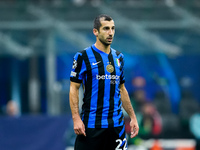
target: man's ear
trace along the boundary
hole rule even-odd
[[[93,31],[93,33],[97,38],[98,34],[98,30],[94,28]]]

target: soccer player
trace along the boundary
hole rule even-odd
[[[131,138],[135,137],[138,133],[139,129],[136,117],[130,101],[129,96],[124,84],[125,83],[124,72],[124,57],[122,53],[110,47],[111,43],[112,43],[115,31],[115,25],[113,19],[107,15],[100,15],[95,18],[93,32],[96,37],[96,43],[82,51],[75,54],[70,79],[70,91],[69,95],[70,101],[70,105],[74,126],[74,130],[77,135],[75,143],[75,150],[127,150],[127,141],[125,131],[124,117],[122,111],[122,106],[131,118],[130,124],[131,130]],[[81,115],[79,115],[79,89],[82,83],[84,91],[84,95]]]

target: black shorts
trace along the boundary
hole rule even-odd
[[[107,128],[86,128],[86,137],[82,135],[78,135],[76,138],[75,145],[75,150],[127,150],[127,141],[125,131],[125,126],[119,126],[121,127]]]

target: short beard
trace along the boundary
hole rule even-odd
[[[107,43],[103,41],[100,39],[99,40],[103,45],[107,46],[111,45],[111,43]]]

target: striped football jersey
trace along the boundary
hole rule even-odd
[[[124,119],[121,107],[122,107],[120,92],[120,88],[119,86],[125,82],[124,73],[124,57],[122,53],[111,48],[111,50],[109,54],[103,52],[98,49],[93,45],[84,50],[75,54],[71,73],[70,77],[70,81],[78,83],[82,83],[84,88],[84,93],[81,117],[86,127],[91,128],[104,128],[122,126],[124,123]]]

